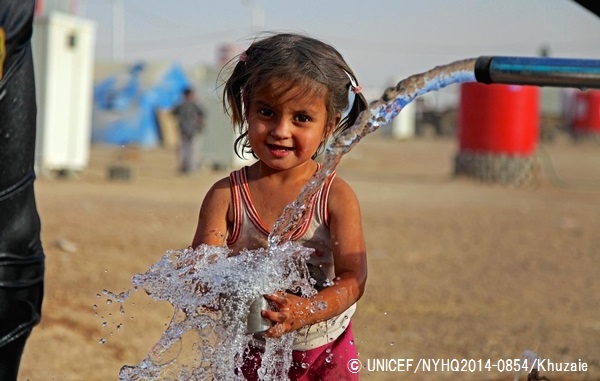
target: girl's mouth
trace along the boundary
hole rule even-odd
[[[293,147],[289,147],[272,144],[267,144],[267,147],[273,156],[278,157],[283,157],[285,156],[294,150],[294,148]]]

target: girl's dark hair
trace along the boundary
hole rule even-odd
[[[273,78],[282,78],[289,84],[289,88],[299,85],[305,87],[308,94],[326,94],[327,125],[333,121],[337,114],[342,114],[349,106],[349,92],[354,90],[352,83],[357,84],[354,74],[339,52],[330,45],[313,38],[297,34],[281,33],[254,41],[240,56],[224,86],[223,97],[223,105],[226,113],[231,117],[233,125],[239,133],[234,149],[236,154],[242,159],[247,152],[254,155],[248,140],[248,128],[246,120],[250,97],[254,91],[258,90]],[[353,98],[353,104],[334,129],[325,133],[336,134],[352,126],[361,112],[367,108],[367,101],[359,91]],[[318,155],[324,147],[324,141],[319,147],[314,156]]]

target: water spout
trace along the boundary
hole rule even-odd
[[[436,91],[452,84],[475,81],[475,67],[476,59],[467,59],[436,67],[424,73],[411,76],[399,82],[396,86],[386,89],[381,98],[370,103],[369,107],[359,117],[354,125],[335,138],[326,149],[322,167],[302,190],[296,201],[286,207],[282,215],[276,222],[269,238],[269,244],[271,248],[288,239],[302,221],[307,211],[301,207],[317,192],[320,186],[336,167],[343,155],[350,151],[364,136],[376,130],[381,126],[388,123],[399,114],[402,109],[416,98],[431,91]]]

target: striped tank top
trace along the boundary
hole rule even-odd
[[[322,187],[309,201],[307,217],[304,222],[292,235],[291,240],[314,250],[307,262],[310,268],[321,269],[323,277],[327,280],[335,279],[334,261],[330,238],[327,202],[332,181],[335,176],[334,171]],[[267,247],[267,239],[270,232],[265,226],[253,205],[247,179],[247,166],[230,174],[230,181],[232,193],[234,221],[230,232],[228,232],[227,245],[235,255],[244,249],[252,250]],[[316,348],[334,340],[342,334],[348,325],[357,305],[354,304],[341,314],[322,322],[299,328],[294,344],[294,350],[307,350]],[[317,283],[315,286],[318,290],[322,286]],[[319,281],[319,277],[313,275],[314,279]]]

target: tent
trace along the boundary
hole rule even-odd
[[[98,142],[116,145],[137,145],[150,148],[160,145],[160,132],[156,116],[157,110],[173,108],[181,99],[181,95],[184,89],[190,86],[190,82],[180,65],[174,64],[164,72],[157,82],[145,89],[140,78],[149,70],[144,64],[135,64],[125,73],[116,74],[100,80],[94,87],[94,112],[92,132],[92,142]]]

